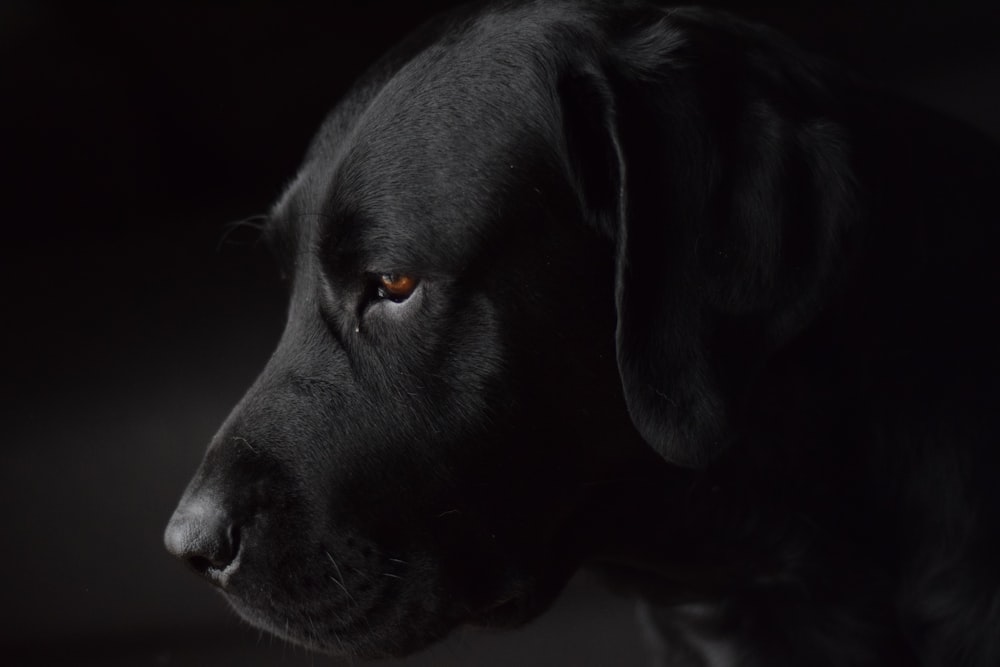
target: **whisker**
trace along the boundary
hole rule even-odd
[[[253,454],[258,454],[258,451],[254,447],[250,445],[249,441],[246,438],[235,436],[231,438],[232,441],[237,443],[242,444],[248,448]]]
[[[287,649],[289,642],[289,621],[286,617],[285,622],[285,628],[284,635],[282,638],[282,661],[286,660]]]
[[[339,567],[332,555],[329,551],[325,551],[328,558],[333,565],[336,571],[337,577],[328,574],[328,578],[339,586],[344,592],[353,604],[357,604],[351,593],[347,588],[344,582],[343,576]]]
[[[344,585],[344,584],[331,575],[328,575],[328,579],[334,583],[346,594],[349,599],[353,603],[355,602],[353,597],[348,590]]]
[[[237,230],[246,229],[254,230],[256,233],[255,243],[259,240],[269,220],[269,216],[265,214],[259,214],[225,224],[224,230],[216,248],[216,252],[219,252],[224,245],[229,242],[230,238]]]
[[[322,645],[322,642],[320,638],[319,633],[312,617],[309,613],[304,615],[310,627],[312,635],[312,643],[317,647]],[[310,663],[314,666],[314,654],[310,653]]]

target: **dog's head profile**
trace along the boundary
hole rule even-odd
[[[315,649],[369,656],[405,654],[435,640],[460,623],[502,625],[522,623],[543,610],[582,561],[623,537],[626,516],[647,512],[636,499],[680,471],[704,466],[734,447],[739,400],[761,360],[809,323],[843,263],[836,262],[854,205],[841,128],[821,113],[827,94],[814,72],[787,54],[782,43],[695,11],[670,12],[641,5],[518,3],[442,21],[377,64],[326,119],[295,178],[273,209],[266,233],[291,284],[287,325],[272,358],[217,434],[166,531],[167,547],[218,586],[238,612],[252,623]]]

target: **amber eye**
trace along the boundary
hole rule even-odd
[[[402,301],[408,298],[413,292],[417,285],[417,280],[413,276],[398,274],[383,274],[379,276],[377,285],[378,295],[382,298],[387,298],[394,301]]]

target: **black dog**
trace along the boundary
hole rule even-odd
[[[640,4],[524,2],[457,14],[424,30],[373,68],[328,118],[266,229],[293,286],[287,328],[270,362],[217,435],[165,533],[167,546],[215,584],[248,621],[314,649],[365,656],[400,655],[429,644],[459,624],[516,625],[541,613],[580,564],[598,564],[648,598],[674,664],[697,664],[726,655],[738,665],[1000,665],[1000,416],[996,194],[1000,160],[976,135],[891,101],[799,52],[766,30],[700,9],[664,10]]]

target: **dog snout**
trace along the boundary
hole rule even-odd
[[[240,529],[233,517],[216,501],[202,494],[182,500],[169,521],[164,536],[164,543],[169,552],[185,562],[194,570],[214,583],[222,585],[223,581],[221,574],[233,565],[239,551]]]

